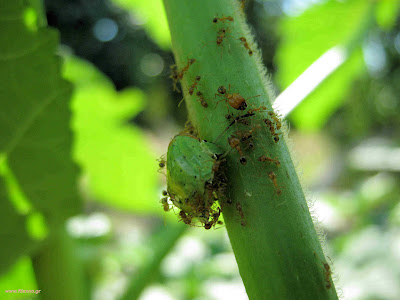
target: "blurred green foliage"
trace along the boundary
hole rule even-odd
[[[38,233],[37,229],[26,230],[25,220],[32,215],[42,214],[51,228],[59,227],[70,216],[81,211],[81,202],[77,192],[76,184],[77,168],[73,163],[70,154],[72,135],[69,126],[70,113],[68,100],[71,93],[71,85],[62,78],[60,72],[60,60],[54,54],[58,44],[58,36],[54,30],[39,28],[30,20],[32,12],[28,5],[21,0],[6,4],[2,3],[3,8],[0,13],[0,58],[2,66],[0,73],[0,98],[1,110],[0,129],[2,133],[0,139],[0,152],[3,153],[1,179],[1,198],[0,205],[2,227],[1,244],[7,246],[0,257],[2,269],[12,264],[20,255],[27,254],[32,249],[28,233]],[[27,224],[38,224],[34,221]]]
[[[140,0],[112,0],[117,4],[132,13],[133,17],[138,18],[143,24],[150,36],[164,49],[168,49],[171,47],[171,43],[168,25],[162,2],[162,0],[148,0],[144,1]]]
[[[301,129],[316,129],[321,127],[332,113],[341,105],[348,90],[351,86],[354,79],[364,72],[362,55],[359,49],[361,45],[352,45],[363,33],[370,17],[372,2],[361,0],[353,0],[345,2],[330,0],[312,7],[299,16],[295,17],[287,17],[282,20],[279,31],[283,37],[277,52],[277,59],[278,69],[277,78],[281,87],[285,88],[290,84],[315,61],[328,50],[335,46],[343,46],[346,50],[351,47],[357,50],[354,54],[350,48],[349,58],[332,74],[314,90],[292,114],[293,122]]]
[[[72,103],[74,113],[72,125],[75,133],[74,156],[84,172],[84,176],[93,195],[97,200],[120,209],[139,212],[161,213],[158,203],[154,200],[158,191],[156,187],[157,179],[157,164],[155,155],[149,150],[149,143],[139,129],[128,124],[128,120],[137,114],[144,106],[144,94],[138,89],[127,89],[120,92],[116,92],[111,82],[90,64],[76,58],[68,57],[64,67],[64,73],[67,79],[74,83],[75,87]]]
[[[291,114],[291,118],[296,126],[304,130],[313,130],[320,129],[334,112],[342,106],[356,80],[363,76],[366,72],[362,49],[370,35],[371,31],[375,30],[375,15],[382,28],[389,29],[394,25],[398,11],[396,1],[381,1],[377,4],[371,1],[357,0],[342,1],[330,0],[311,7],[299,16],[283,18],[279,29],[282,39],[277,51],[277,62],[278,66],[277,79],[281,87],[285,88],[291,83],[315,61],[327,51],[335,47],[339,47],[345,51],[345,62],[340,66],[312,92],[302,102]]]

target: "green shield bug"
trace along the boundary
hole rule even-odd
[[[187,225],[193,225],[193,220],[196,219],[207,229],[218,223],[218,219],[221,211],[216,201],[220,198],[224,198],[224,193],[226,185],[226,179],[223,171],[224,161],[222,151],[219,147],[212,143],[199,139],[195,136],[189,134],[184,132],[174,137],[169,145],[167,155],[167,191],[171,201],[177,208],[181,209],[179,216]]]

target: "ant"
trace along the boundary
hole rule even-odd
[[[265,156],[267,155],[263,155],[258,158],[258,161],[263,162],[269,162],[273,163],[278,167],[280,167],[281,164],[279,160],[277,159],[273,159],[269,157]]]
[[[276,192],[279,197],[282,193],[281,189],[278,186],[277,182],[277,178],[274,172],[270,172],[269,171],[268,176],[273,183],[274,187],[276,188]]]
[[[244,110],[247,108],[247,104],[246,100],[256,97],[261,96],[259,95],[253,96],[246,99],[238,93],[229,94],[231,88],[230,84],[229,87],[228,91],[225,90],[227,89],[223,86],[218,87],[217,92],[219,92],[214,95],[216,96],[225,97],[221,101],[225,100],[231,107],[237,110]],[[220,102],[219,100],[218,103]]]
[[[167,212],[171,209],[168,202],[168,197],[165,197],[160,200],[160,201],[162,205],[165,212]]]
[[[230,113],[230,114],[225,115],[225,117],[228,121],[232,119],[233,117],[234,119],[234,123],[238,123],[248,126],[250,125],[249,121],[246,119],[242,118],[242,116],[236,117],[232,114],[234,113]],[[233,125],[233,123],[231,124]]]
[[[196,61],[196,59],[192,58],[193,59],[188,59],[188,62],[187,63],[178,74],[179,79],[182,79],[185,72],[187,72],[191,65],[195,63]]]
[[[217,224],[222,225],[223,223],[222,221],[218,221],[219,217],[221,213],[221,210],[218,206],[218,211],[212,214],[212,218],[211,222],[205,224],[204,227],[207,230],[211,229],[211,227],[215,226]]]
[[[164,158],[161,158],[159,161],[159,166],[160,168],[164,168],[166,164],[166,162]]]
[[[182,209],[179,213],[179,215],[183,222],[188,225],[191,225],[192,220],[191,217],[190,217],[187,215],[186,214]]]
[[[214,17],[212,21],[213,23],[217,23],[218,21],[223,22],[228,21],[233,22],[234,20],[234,18],[230,16],[226,16],[228,17],[224,17],[218,18],[219,17]]]
[[[173,91],[175,91],[179,93],[181,93],[180,89],[177,87],[177,83],[182,79],[184,75],[192,64],[196,62],[196,59],[192,58],[193,59],[188,59],[187,65],[183,67],[181,71],[179,71],[176,64],[171,65],[170,68],[170,74],[169,79],[170,77],[173,81]]]
[[[261,110],[265,110],[266,108],[265,106],[261,106],[261,107],[253,109],[248,110],[248,112],[242,115],[237,116],[235,117],[232,112],[224,116],[228,121],[232,119],[233,117],[233,119],[224,131],[220,133],[220,135],[216,138],[214,142],[218,141],[229,129],[233,124],[239,123],[247,126],[251,125],[247,118],[252,117],[256,115],[255,112]],[[254,130],[252,128],[251,132]],[[222,88],[221,86],[219,89]],[[256,127],[259,128],[259,126]]]
[[[164,155],[162,156],[158,159],[156,160],[160,163],[158,163],[159,168],[158,172],[161,173],[163,173],[163,171],[165,167],[167,162],[166,161]]]
[[[204,108],[208,108],[208,104],[205,100],[202,93],[199,90],[196,94],[199,98],[199,100],[201,104]]]
[[[219,29],[217,33],[218,34],[217,36],[216,43],[219,47],[221,45],[225,37],[226,37],[227,29],[223,28]]]
[[[240,37],[239,39],[242,43],[244,47],[248,50],[248,54],[251,56],[253,53],[253,51],[249,46],[245,37]]]
[[[194,83],[190,86],[189,90],[189,94],[192,95],[194,91],[194,90],[201,79],[201,77],[200,76],[196,76],[195,79]]]
[[[242,165],[246,165],[247,164],[247,160],[244,156],[240,146],[240,139],[233,135],[228,138],[228,142],[231,147],[232,148],[237,150],[240,156],[240,162]]]
[[[268,114],[275,122],[276,129],[279,130],[280,130],[282,125],[281,121],[278,117],[276,113],[272,111],[269,111]]]
[[[179,73],[176,64],[170,66],[170,74],[169,79],[170,77],[173,81],[173,91],[175,91],[179,93],[181,93],[180,89],[177,86],[178,81],[179,83]]]
[[[328,263],[324,262],[326,263],[323,263],[325,271],[325,276],[326,288],[329,289],[331,288],[332,284],[331,285],[330,277],[332,273],[331,269]]]
[[[245,216],[244,215],[242,207],[240,203],[241,202],[237,202],[236,204],[236,208],[238,211],[241,218],[241,224],[243,227],[246,226]]]
[[[275,143],[279,142],[280,138],[279,139],[279,134],[275,132],[275,129],[274,125],[271,120],[267,119],[264,119],[264,123],[269,127],[270,132],[273,137]]]

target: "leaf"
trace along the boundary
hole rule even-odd
[[[169,33],[167,21],[164,10],[163,5],[161,0],[148,0],[144,1],[140,0],[113,0],[116,4],[132,12],[134,16],[138,17],[139,19],[143,19],[145,28],[153,39],[159,44],[159,46],[165,49],[169,49],[171,46],[170,34]]]
[[[71,85],[60,76],[60,58],[54,54],[58,46],[58,37],[56,31],[46,28],[35,28],[26,16],[26,11],[32,11],[23,1],[2,1],[0,16],[0,106],[0,151],[6,156],[10,170],[14,176],[22,191],[30,202],[34,210],[40,211],[51,224],[62,224],[65,219],[81,211],[81,202],[77,194],[76,183],[77,168],[72,162],[70,150],[71,150],[72,135],[69,126],[70,120],[69,99],[71,92]]]
[[[277,62],[278,68],[277,79],[283,89],[290,84],[324,53],[332,47],[339,45],[353,49],[360,49],[363,33],[369,25],[369,20],[371,16],[371,2],[360,0],[351,0],[344,2],[330,0],[323,4],[315,5],[297,17],[283,19],[280,29],[282,37],[282,41],[277,52]],[[293,120],[299,128],[315,129],[321,127],[332,113],[340,106],[352,82],[364,72],[363,62],[357,50],[355,54],[351,54],[349,59],[316,88],[293,112]]]
[[[65,68],[65,76],[75,83],[76,89],[73,100],[74,119],[73,126],[76,137],[74,154],[77,161],[82,167],[89,181],[89,187],[97,200],[121,209],[133,211],[163,213],[157,198],[157,166],[156,157],[152,155],[148,144],[140,130],[128,124],[128,121],[142,109],[144,96],[141,91],[133,89],[116,92],[111,83],[98,71],[91,65],[75,58],[68,58]]]
[[[379,26],[383,29],[389,30],[393,28],[396,24],[396,20],[400,11],[400,3],[399,1],[387,0],[382,0],[377,3],[376,16],[376,20]]]
[[[19,289],[34,290],[38,289],[37,286],[31,261],[29,257],[21,257],[14,265],[7,274],[0,277],[0,291],[4,294],[6,290],[17,290]],[[9,293],[4,299],[27,299],[26,294],[22,293]]]
[[[25,225],[26,217],[18,213],[7,199],[8,195],[4,181],[0,177],[0,244],[2,245],[0,259],[0,274],[5,272],[22,254],[27,254],[34,244],[28,235]]]

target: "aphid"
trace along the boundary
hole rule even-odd
[[[168,192],[165,190],[163,190],[162,193],[163,196],[168,196]]]
[[[194,90],[201,79],[201,77],[200,76],[196,76],[195,79],[194,83],[190,86],[189,90],[189,94],[192,95],[194,91]]]
[[[228,21],[233,22],[234,20],[234,18],[230,16],[226,16],[228,17],[224,17],[218,18],[219,17],[214,17],[212,21],[214,23],[218,23],[219,21],[222,22]]]
[[[277,159],[273,159],[269,157],[265,156],[267,155],[263,155],[258,158],[258,161],[263,162],[268,162],[273,163],[278,167],[280,167],[280,161]]]
[[[215,214],[219,208],[215,200],[224,200],[224,194],[227,181],[224,174],[224,167],[225,161],[221,149],[214,144],[206,141],[202,141],[195,136],[188,134],[186,129],[179,135],[175,136],[170,143],[168,148],[167,159],[169,162],[167,166],[167,188],[168,194],[172,203],[181,210],[180,217],[185,223],[191,225],[194,218],[204,225],[218,221]]]
[[[217,37],[216,42],[219,47],[222,43],[225,37],[226,37],[227,29],[223,28],[219,29],[217,33]]]
[[[217,92],[219,92],[214,95],[216,96],[225,97],[221,101],[225,100],[231,107],[237,110],[244,110],[247,108],[247,104],[246,100],[256,97],[261,96],[259,95],[253,96],[246,99],[238,93],[229,94],[231,86],[229,84],[229,88],[227,92],[226,90],[227,89],[223,86],[218,87]],[[219,100],[218,103],[220,102]]]
[[[330,267],[328,263],[324,262],[326,263],[323,263],[325,271],[325,276],[326,288],[329,289],[331,288],[332,284],[330,279],[332,272]]]
[[[199,100],[201,104],[204,108],[208,108],[208,104],[205,100],[202,93],[199,90],[196,94],[199,98]]]
[[[277,182],[277,178],[274,172],[270,172],[269,171],[268,176],[273,183],[274,187],[275,187],[277,195],[280,196],[282,193],[281,189],[279,187]]]
[[[244,37],[240,37],[239,39],[247,50],[248,50],[248,54],[251,56],[253,54],[253,50],[252,50],[247,42],[246,38]]]
[[[247,163],[247,159],[244,156],[242,150],[240,146],[240,141],[237,137],[232,135],[228,138],[228,142],[231,147],[232,148],[237,150],[240,156],[240,163],[244,165],[248,164]]]
[[[160,200],[160,201],[162,205],[165,212],[168,212],[170,209],[168,201],[168,197],[165,197]]]
[[[236,208],[239,213],[239,214],[241,218],[241,224],[243,227],[247,225],[246,224],[244,213],[241,205],[240,202],[236,202]]]

